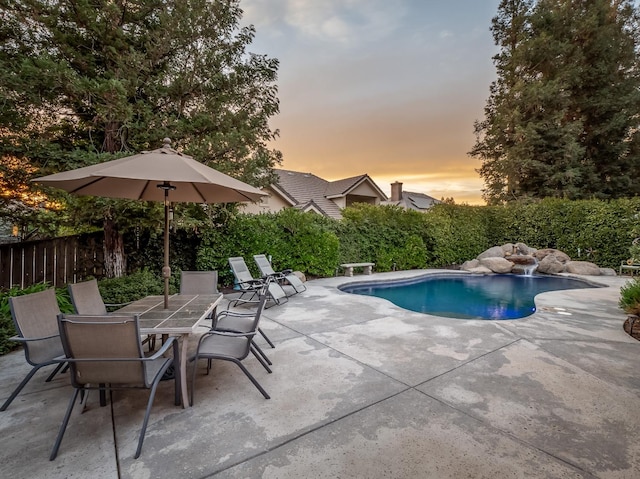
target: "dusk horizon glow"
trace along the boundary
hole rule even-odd
[[[482,119],[490,85],[496,75],[492,57],[497,51],[490,31],[491,19],[497,14],[498,0],[429,0],[400,0],[393,2],[382,0],[244,0],[239,4],[245,12],[242,23],[256,25],[256,38],[247,51],[280,59],[278,79],[280,114],[270,119],[271,128],[280,130],[280,137],[270,145],[283,153],[283,162],[278,168],[311,173],[330,181],[367,173],[388,196],[391,182],[402,181],[404,190],[424,193],[436,198],[454,198],[456,203],[485,204],[480,195],[484,184],[476,171],[482,163],[468,155],[475,142],[473,122]]]

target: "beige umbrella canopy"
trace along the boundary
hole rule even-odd
[[[77,195],[89,195],[116,198],[156,201],[163,201],[165,208],[164,243],[164,263],[163,274],[165,290],[165,308],[168,308],[168,289],[170,273],[169,262],[169,202],[219,203],[257,201],[266,194],[258,189],[209,167],[171,148],[169,139],[165,137],[163,147],[158,149],[86,167],[37,178],[32,181],[45,185],[56,187]]]

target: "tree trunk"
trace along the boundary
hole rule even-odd
[[[122,235],[118,230],[117,227],[111,218],[105,217],[104,222],[104,240],[103,244],[104,252],[104,256],[105,274],[107,278],[122,277],[126,271],[126,258],[124,252],[124,243]]]

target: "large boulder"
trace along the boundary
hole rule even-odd
[[[537,272],[541,273],[552,274],[557,274],[565,271],[565,262],[561,261],[562,257],[559,259],[556,254],[551,253],[544,255],[538,264]]]
[[[522,255],[518,254],[516,255],[511,255],[504,257],[509,261],[515,264],[520,265],[531,265],[536,264],[537,260],[531,255]]]
[[[616,271],[612,268],[600,268],[600,275],[605,276],[617,276],[617,275]]]
[[[551,248],[547,248],[545,249],[537,250],[533,252],[533,256],[540,262],[548,255],[554,255],[554,259],[564,264],[571,260],[569,256],[565,253],[559,250]]]
[[[488,249],[483,252],[479,255],[477,257],[478,260],[481,260],[485,258],[504,258],[505,254],[504,250],[499,246],[495,246],[493,247]]]
[[[476,268],[480,265],[480,261],[476,259],[466,261],[461,265],[461,269],[467,271],[471,270],[472,268]]]
[[[565,266],[565,272],[582,275],[600,275],[600,268],[595,264],[590,262],[584,261],[568,261]]]
[[[536,250],[535,248],[531,248],[526,245],[526,244],[519,242],[515,244],[516,250],[516,254],[525,255],[532,255]]]
[[[476,274],[489,274],[493,273],[493,271],[485,266],[480,265],[476,267],[473,267],[467,270],[468,272]]]
[[[500,257],[486,257],[481,259],[480,260],[480,265],[490,269],[493,273],[510,273],[513,267],[513,263],[504,258]]]

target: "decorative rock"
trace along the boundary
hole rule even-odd
[[[466,261],[461,265],[461,269],[466,271],[470,271],[472,268],[476,268],[480,265],[480,261],[476,259]]]
[[[617,276],[617,274],[615,270],[611,268],[600,268],[600,275],[605,276]]]
[[[505,254],[501,246],[495,246],[493,247],[488,249],[484,251],[484,252],[477,256],[477,259],[480,260],[487,258],[504,258]]]
[[[570,261],[566,263],[565,268],[566,272],[569,273],[584,275],[600,275],[600,268],[593,263],[584,261]]]
[[[515,245],[511,243],[507,243],[501,246],[502,251],[503,249],[504,256],[508,256],[509,255],[514,254],[515,246]]]
[[[486,257],[481,259],[480,260],[480,265],[489,268],[492,272],[497,273],[510,273],[513,267],[513,263],[505,258],[499,257]]]
[[[524,255],[532,255],[536,250],[535,248],[531,248],[526,245],[526,244],[519,242],[515,245],[517,252],[517,254]]]
[[[537,260],[533,256],[529,255],[519,254],[507,256],[504,258],[515,264],[520,265],[531,265],[536,264]]]
[[[569,261],[571,261],[570,257],[565,253],[559,250],[551,248],[546,248],[548,249],[543,249],[535,251],[532,255],[539,261],[541,261],[548,255],[554,254],[555,259],[565,265]]]
[[[494,272],[490,269],[484,266],[480,265],[481,266],[474,267],[467,270],[471,273],[478,274],[490,274]]]
[[[306,277],[304,273],[299,271],[293,271],[293,274],[299,278],[302,282],[306,282]]]
[[[557,255],[553,253],[544,256],[539,262],[537,270],[539,273],[556,274],[563,272],[565,268],[565,263],[558,259]]]

